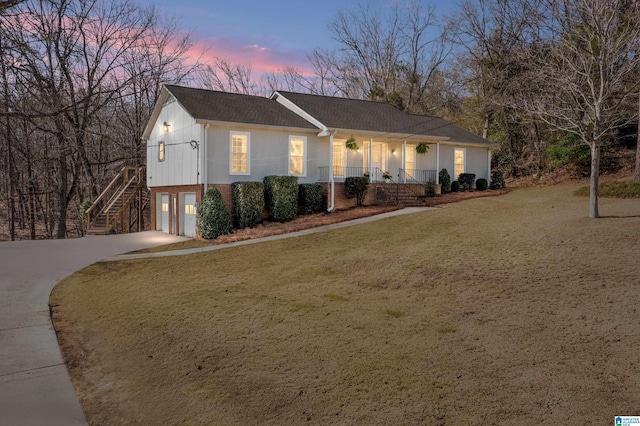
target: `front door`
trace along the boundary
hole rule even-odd
[[[183,232],[185,236],[194,238],[196,235],[196,193],[186,193],[184,197],[184,225]]]
[[[366,167],[369,163],[369,142],[365,142],[364,163],[364,168],[370,171],[372,181],[383,181],[382,173],[386,171],[387,163],[387,143],[379,142],[373,142],[370,154],[370,167]]]
[[[161,197],[161,230],[168,233],[169,231],[169,198],[168,194],[162,194]]]

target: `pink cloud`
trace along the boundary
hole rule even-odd
[[[222,37],[216,37],[197,42],[193,49],[192,55],[200,57],[203,62],[212,62],[216,57],[233,63],[250,64],[253,72],[260,74],[270,72],[279,71],[288,66],[292,66],[298,68],[305,74],[314,74],[306,57],[307,52],[279,50],[258,44],[244,44],[238,40]]]

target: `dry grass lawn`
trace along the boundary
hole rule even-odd
[[[575,185],[549,188],[516,190],[504,196],[465,201],[436,210],[308,236],[188,256],[96,264],[59,283],[51,297],[55,321],[73,380],[90,424],[284,425],[289,424],[437,425],[470,424],[530,425],[549,424],[612,424],[615,415],[639,414],[640,376],[640,326],[640,201],[601,199],[602,220],[587,219],[588,199],[573,196]]]

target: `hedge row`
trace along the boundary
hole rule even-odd
[[[235,228],[250,228],[259,223],[262,218],[262,213],[265,205],[264,190],[264,184],[261,182],[238,182],[232,183],[231,187],[234,210]]]

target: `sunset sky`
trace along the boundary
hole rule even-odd
[[[155,4],[163,16],[174,16],[180,19],[185,31],[192,30],[199,47],[206,46],[208,55],[242,63],[251,63],[253,70],[259,72],[279,70],[284,66],[290,65],[305,69],[309,68],[306,55],[316,47],[327,48],[335,47],[335,43],[327,26],[335,17],[338,11],[357,7],[357,1],[353,0],[223,0],[185,0],[180,2],[165,0],[138,0],[143,4]],[[449,11],[454,0],[433,2],[436,6],[436,13],[440,15]],[[372,4],[377,5],[383,12],[393,0],[372,0]]]

